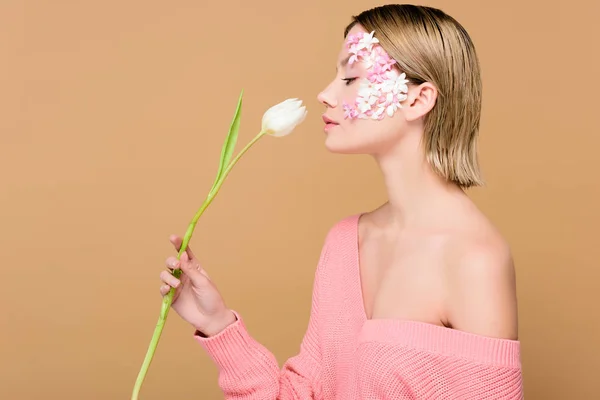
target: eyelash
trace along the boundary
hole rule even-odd
[[[358,78],[343,78],[342,80],[346,82],[346,86],[350,85],[352,81],[353,82],[356,79]]]

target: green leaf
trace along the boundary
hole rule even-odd
[[[239,97],[237,107],[232,121],[230,127],[229,132],[223,145],[221,153],[220,163],[216,178],[209,193],[212,192],[221,178],[224,171],[227,167],[230,161],[234,151],[238,136],[238,130],[239,132],[241,114],[242,100],[244,91],[242,90]]]

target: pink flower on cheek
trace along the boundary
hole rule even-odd
[[[344,119],[354,119],[358,117],[358,111],[353,107],[346,102],[343,102],[344,115]]]
[[[370,82],[375,83],[381,83],[383,82],[385,78],[384,73],[386,72],[386,68],[380,64],[375,64],[368,70],[368,74],[367,78]]]
[[[389,57],[389,56],[381,47],[377,46],[373,50],[365,60],[369,60],[366,65],[368,72],[367,78],[370,82],[375,83],[383,83],[386,78],[387,80],[386,73],[392,71],[393,65],[397,62]]]
[[[392,67],[396,62],[395,60],[391,59],[389,55],[380,47],[377,47],[377,53],[375,57],[375,64],[379,67],[381,71],[388,71],[392,69]]]
[[[360,56],[359,54],[359,50],[356,43],[353,43],[349,45],[349,52],[351,55],[348,62],[350,64],[352,64],[358,61]]]

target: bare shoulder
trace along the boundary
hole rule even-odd
[[[518,340],[518,325],[515,269],[511,249],[506,240],[486,218],[478,215],[467,224],[467,228],[452,240],[452,245],[447,261],[448,282],[447,317],[451,326],[455,329],[489,337]]]

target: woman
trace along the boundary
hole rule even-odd
[[[178,289],[172,308],[196,329],[196,338],[219,367],[219,383],[227,399],[515,399],[523,397],[519,342],[517,336],[517,312],[514,269],[507,243],[464,193],[464,189],[482,184],[475,150],[480,118],[481,86],[477,56],[467,32],[453,19],[438,9],[408,5],[387,5],[363,12],[347,27],[338,60],[337,76],[318,97],[325,106],[326,147],[335,153],[372,154],[383,173],[389,200],[378,209],[341,219],[328,233],[316,271],[310,321],[298,355],[290,358],[280,371],[274,356],[248,334],[240,315],[228,308],[190,250],[178,261],[171,256],[161,276],[163,296],[172,286]],[[175,279],[168,270],[179,266],[183,269],[182,281]],[[182,239],[172,236],[172,242],[177,250]]]

